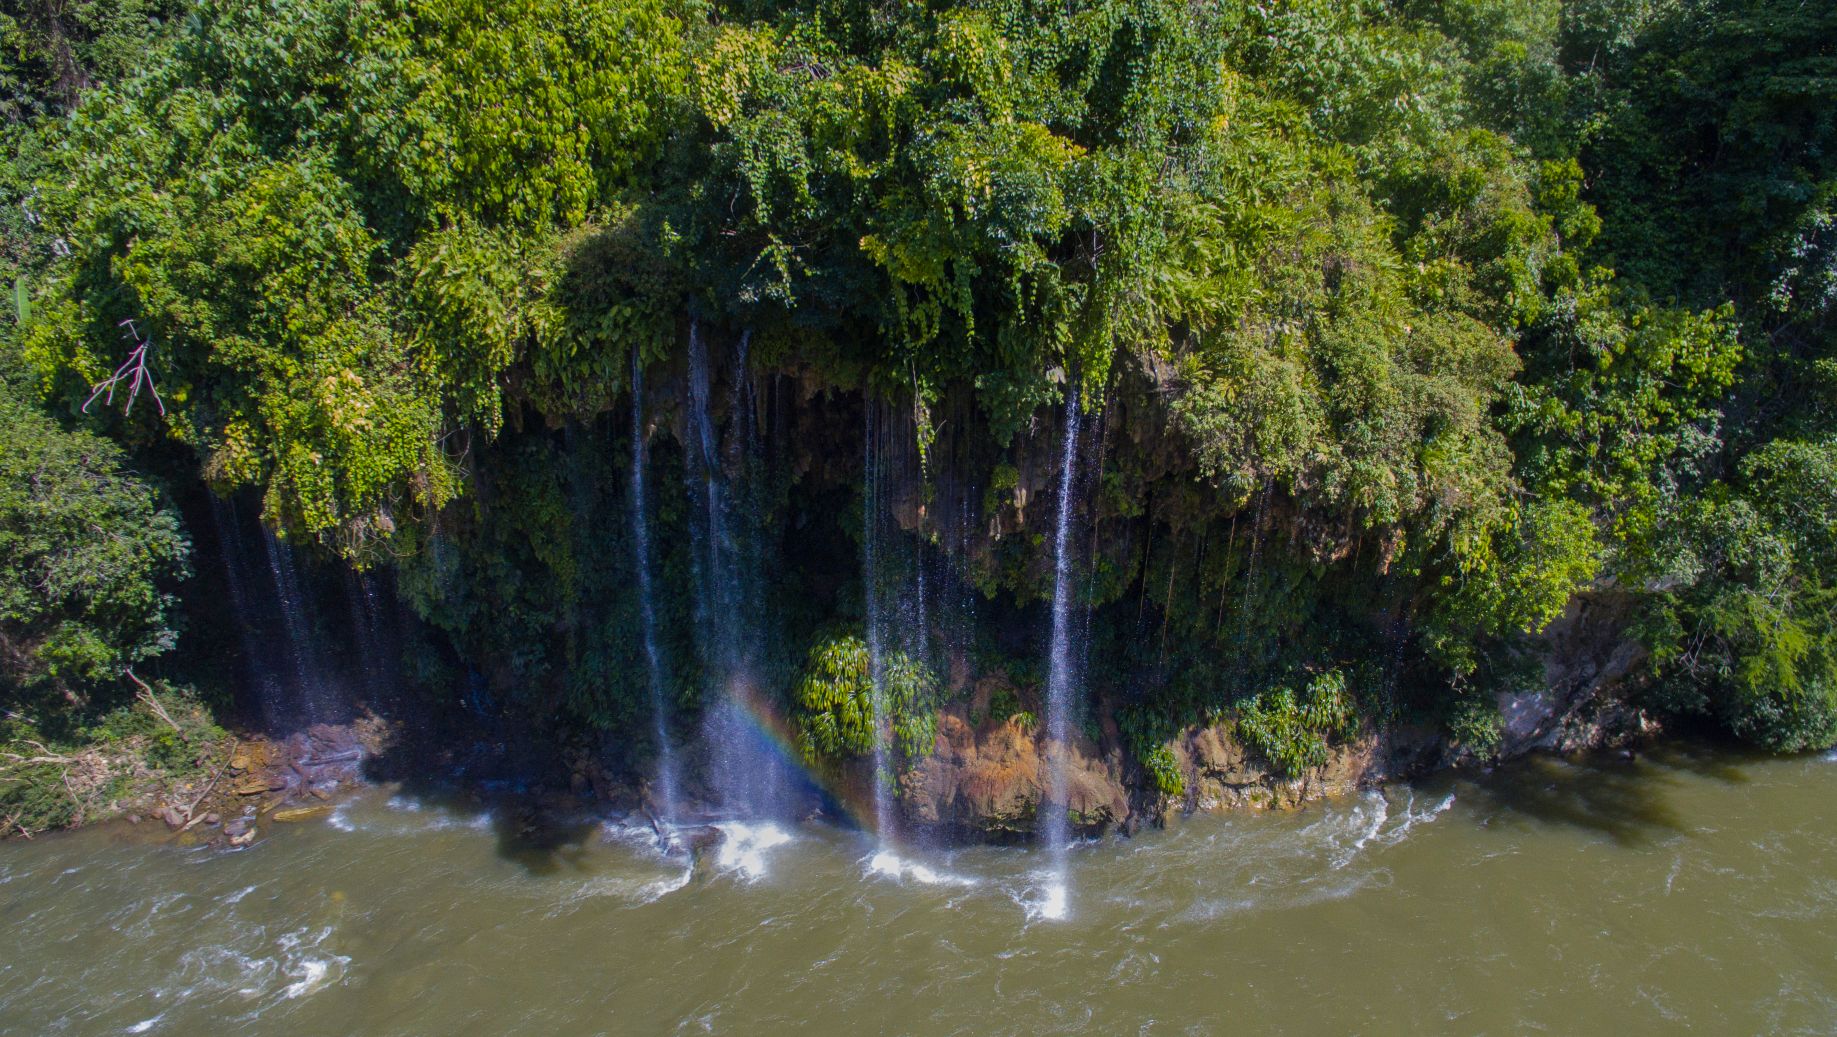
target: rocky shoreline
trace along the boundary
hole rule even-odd
[[[245,847],[272,824],[307,820],[330,812],[339,793],[385,776],[409,781],[438,774],[441,788],[483,801],[486,786],[517,786],[514,799],[527,827],[596,814],[655,820],[644,778],[606,765],[605,754],[584,743],[560,749],[531,742],[510,751],[499,741],[497,777],[472,781],[453,734],[437,737],[438,749],[404,747],[392,723],[368,713],[346,724],[317,724],[283,737],[256,735],[235,739],[214,770],[176,786],[124,800],[115,815],[137,823],[160,822],[187,841]],[[1231,719],[1187,727],[1162,745],[1180,791],[1166,794],[1126,748],[1111,705],[1099,699],[1091,727],[1075,730],[1065,753],[1066,786],[1074,826],[1090,834],[1160,825],[1172,814],[1290,809],[1390,782],[1484,762],[1437,730],[1407,726],[1376,730],[1368,724],[1354,737],[1331,743],[1323,764],[1285,775],[1239,737]],[[1032,838],[1036,811],[1048,785],[1044,736],[1028,706],[1034,694],[998,673],[975,675],[958,666],[954,692],[939,711],[934,749],[899,776],[898,823],[912,833],[940,842],[1022,842]],[[1544,680],[1537,690],[1498,696],[1505,725],[1493,762],[1542,751],[1565,753],[1627,748],[1662,734],[1656,722],[1624,697],[1623,679],[1639,658],[1640,646],[1614,634],[1614,599],[1584,596],[1544,634]],[[867,801],[872,774],[861,764],[827,770],[818,781],[840,801]],[[715,816],[692,805],[701,797],[691,785],[687,817]],[[822,817],[825,808],[813,800],[804,813]],[[392,761],[373,774],[365,766],[381,759]]]
[[[254,735],[232,739],[221,762],[207,774],[164,790],[144,792],[123,802],[118,813],[101,821],[123,818],[131,824],[162,823],[185,843],[206,843],[232,848],[250,845],[268,825],[309,820],[330,813],[338,796],[364,784],[363,761],[384,750],[390,739],[389,723],[371,714],[343,724],[316,724],[282,738]]]

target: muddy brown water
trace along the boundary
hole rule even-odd
[[[491,817],[371,789],[322,820],[276,828],[245,852],[147,845],[146,830],[104,829],[0,845],[0,1031],[9,1034],[1025,1034],[1833,1034],[1837,1024],[1837,759],[1761,760],[1677,748],[1632,762],[1529,760],[1494,773],[1374,792],[1292,814],[1191,818],[1161,831],[1074,847],[1067,918],[1037,918],[1043,857],[1022,848],[916,850],[876,860],[863,834],[828,826],[730,826],[726,842],[695,867],[657,852],[643,834],[601,826],[537,851]]]

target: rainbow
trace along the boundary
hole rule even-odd
[[[738,707],[739,714],[781,760],[799,773],[838,807],[857,828],[870,833],[875,831],[875,813],[870,789],[855,787],[831,770],[812,766],[805,761],[795,730],[788,720],[756,687],[749,679],[735,678],[727,686],[728,700]]]

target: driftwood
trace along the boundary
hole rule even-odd
[[[235,752],[240,745],[240,740],[232,742],[230,752],[226,755],[224,763],[220,765],[203,791],[192,802],[186,810],[187,821],[181,831],[188,830],[199,822],[202,816],[197,814],[197,810],[204,800],[216,786],[224,771],[228,769],[229,761],[234,758]]]
[[[298,767],[315,767],[328,765],[336,763],[351,762],[361,759],[361,750],[352,750],[346,752],[338,753],[313,759],[299,761]]]

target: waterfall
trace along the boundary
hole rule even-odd
[[[891,718],[888,714],[884,648],[884,612],[881,592],[880,551],[880,471],[874,404],[871,398],[864,397],[863,552],[862,578],[867,648],[869,655],[870,696],[873,735],[872,778],[876,836],[884,850],[892,835],[892,806],[889,787],[891,776],[887,739],[890,735]]]
[[[244,669],[264,722],[276,729],[344,720],[346,715],[343,674],[362,679],[366,684],[387,674],[381,647],[386,642],[375,615],[374,590],[353,580],[345,585],[353,623],[346,643],[354,654],[351,665],[334,671],[320,647],[320,623],[311,584],[304,586],[293,551],[268,528],[256,522],[262,542],[261,554],[256,553],[234,501],[212,496],[212,514],[242,650]]]
[[[791,778],[784,760],[761,725],[767,723],[757,699],[758,603],[748,577],[760,568],[757,558],[742,557],[757,550],[757,537],[736,535],[711,408],[712,384],[706,345],[698,322],[691,320],[689,332],[689,419],[686,472],[697,516],[691,522],[697,644],[704,686],[718,692],[704,716],[704,740],[710,750],[708,776],[723,812],[758,816],[782,812],[788,800]],[[734,440],[742,462],[751,462],[745,451],[757,445],[750,422],[743,421],[744,358],[748,336],[741,339],[731,411],[736,425]]]
[[[212,517],[225,570],[231,605],[234,611],[242,652],[243,669],[265,722],[272,728],[278,728],[288,720],[283,701],[285,683],[271,661],[266,642],[261,635],[257,609],[266,601],[252,592],[252,566],[233,502],[212,493],[210,497]]]
[[[312,630],[307,618],[291,549],[264,524],[262,535],[275,595],[285,634],[285,648],[294,676],[298,704],[303,707],[304,719],[309,723],[323,720],[318,701],[321,683],[312,648]]]
[[[653,592],[645,481],[648,453],[643,424],[643,366],[638,352],[634,349],[632,359],[631,408],[632,462],[630,506],[639,598],[642,645],[646,663],[658,756],[656,809],[665,823],[678,816],[676,765],[668,728],[663,666],[656,638],[656,620]]]
[[[1071,560],[1070,527],[1081,415],[1075,388],[1068,391],[1054,539],[1054,578],[1046,714],[1046,741],[1049,788],[1040,808],[1053,883],[1041,912],[1048,916],[1062,916],[1065,910],[1067,894],[1067,850],[1070,842],[1069,793],[1065,768],[1072,690],[1071,597]]]
[[[396,659],[399,655],[396,639],[388,627],[388,619],[373,573],[346,569],[343,575],[347,608],[358,651],[358,686],[373,700],[381,698],[395,685]]]

